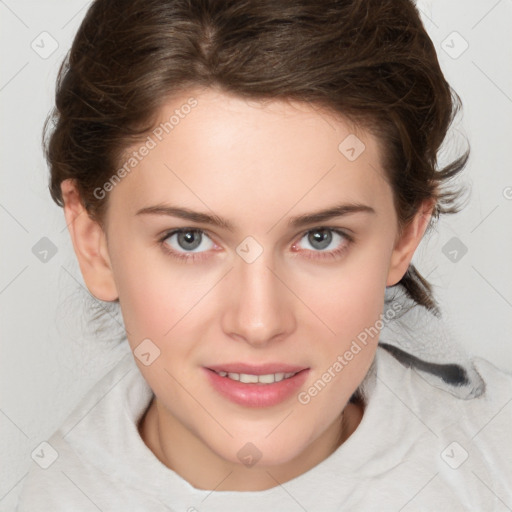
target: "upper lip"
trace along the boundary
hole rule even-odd
[[[280,373],[296,373],[307,368],[300,366],[281,363],[268,363],[260,365],[256,365],[238,362],[236,363],[228,363],[208,366],[208,368],[217,372],[224,371],[230,373],[239,373],[255,375],[260,375]]]

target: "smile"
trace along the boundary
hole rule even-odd
[[[216,370],[209,368],[203,368],[211,388],[219,395],[236,404],[247,407],[268,407],[276,405],[291,399],[301,389],[309,375],[310,369],[308,368],[293,372],[282,372],[259,374],[228,372],[224,370]]]
[[[294,376],[298,372],[282,373],[273,373],[261,375],[248,374],[242,373],[229,373],[225,371],[216,371],[216,373],[222,377],[226,377],[230,379],[244,383],[272,384]]]

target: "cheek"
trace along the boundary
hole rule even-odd
[[[165,272],[165,267],[143,265],[120,275],[122,286],[119,292],[122,311],[126,326],[128,331],[139,336],[164,340],[172,336],[180,327],[182,322],[187,323],[187,316],[200,306],[201,299],[209,289],[205,279],[201,280],[189,272]]]
[[[321,318],[335,334],[323,336],[324,343],[319,346],[319,358],[317,362],[317,373],[298,401],[313,415],[324,418],[326,423],[334,421],[364,378],[373,360],[379,338],[385,293],[385,266],[374,260],[372,266],[351,265],[350,272],[348,266],[329,281],[329,285],[324,288],[324,294],[315,293],[316,306]]]
[[[351,340],[375,324],[383,311],[387,273],[389,264],[386,248],[379,242],[367,243],[365,247],[350,254],[348,258],[337,267],[334,266],[327,270],[323,270],[314,277],[309,279],[309,284],[304,282],[303,295],[311,306],[330,329],[335,332],[338,348]],[[316,282],[317,286],[311,288],[311,282]]]
[[[132,348],[145,338],[160,340],[197,301],[197,296],[204,287],[200,286],[194,280],[190,271],[180,271],[179,266],[166,262],[166,257],[158,248],[129,246],[122,243],[123,236],[112,242],[110,250],[115,282],[118,290],[121,309],[126,328],[128,338]]]

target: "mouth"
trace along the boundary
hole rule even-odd
[[[259,366],[240,364],[233,364],[217,365],[203,368],[213,389],[225,398],[239,405],[247,407],[267,407],[274,406],[291,399],[306,382],[310,368],[280,364],[270,364]]]
[[[262,374],[256,374],[232,372],[222,371],[218,371],[208,368],[210,371],[214,372],[221,377],[223,377],[246,384],[254,383],[252,384],[272,384],[290,378],[300,372],[281,372]]]
[[[256,365],[238,362],[236,363],[228,363],[216,365],[211,365],[206,368],[212,371],[223,377],[244,383],[253,383],[270,384],[284,380],[292,377],[301,371],[309,369],[303,366],[293,365],[282,363],[269,363]]]

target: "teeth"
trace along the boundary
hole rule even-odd
[[[223,377],[227,377],[233,380],[239,381],[243,383],[252,383],[271,384],[275,382],[279,382],[284,379],[290,378],[298,372],[284,373],[269,374],[261,375],[257,375],[238,373],[228,373],[224,371],[215,372]]]

